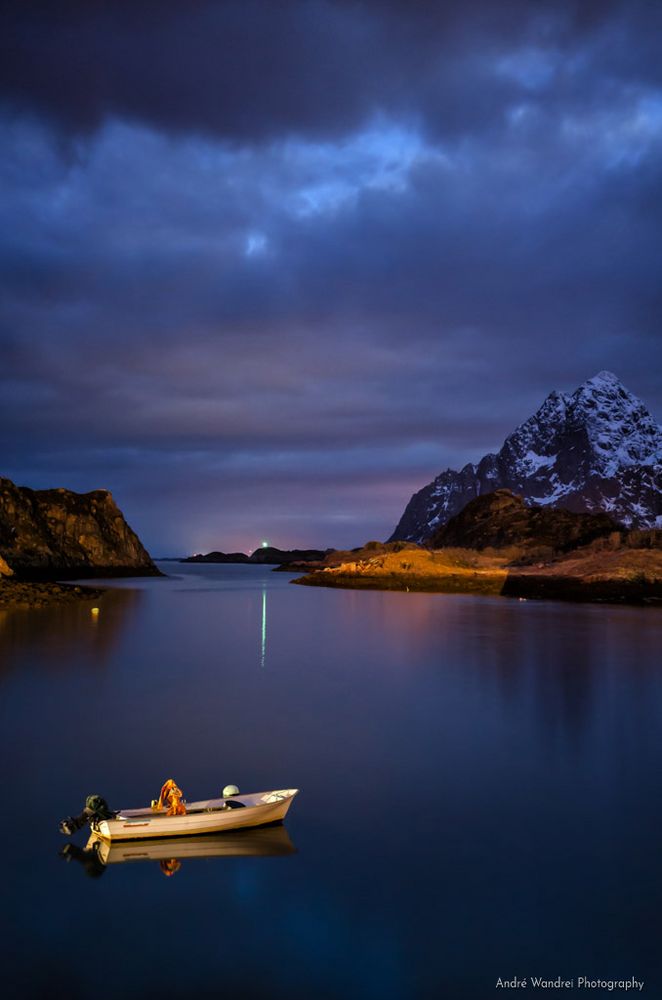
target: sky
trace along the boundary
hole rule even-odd
[[[458,468],[492,450],[555,389],[571,390],[603,368],[613,371],[662,419],[662,58],[662,4],[641,0],[378,0],[134,0],[129,4],[99,0],[13,0],[0,14],[0,474],[32,488],[109,489],[154,556],[255,548],[263,538],[277,546],[349,547],[390,535],[411,495],[447,467]]]

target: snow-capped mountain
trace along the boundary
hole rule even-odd
[[[579,512],[607,511],[617,521],[632,527],[662,527],[662,431],[642,402],[625,388],[614,374],[604,371],[585,382],[573,394],[551,392],[535,415],[522,424],[507,438],[498,454],[487,454],[477,465],[467,464],[461,471],[447,470],[412,497],[390,540],[422,541],[475,497],[503,487],[523,496],[527,502],[564,508]]]

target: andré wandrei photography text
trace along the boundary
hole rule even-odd
[[[630,991],[641,992],[644,988],[645,984],[643,980],[639,980],[634,977],[616,980],[595,978],[584,976],[568,979],[561,976],[550,978],[533,976],[521,979],[516,977],[509,979],[497,978],[496,989],[567,990],[579,989],[590,990],[601,990],[609,992],[621,991],[626,993]]]
[[[662,740],[662,334],[659,279],[662,250],[662,4],[640,0],[61,0],[3,3],[0,15],[0,738],[3,768],[2,998],[161,1000],[479,1000],[506,995],[662,996]]]

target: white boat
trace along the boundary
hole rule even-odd
[[[194,836],[257,827],[282,821],[299,789],[285,789],[233,796],[227,799],[222,798],[186,803],[186,815],[169,815],[165,812],[156,812],[151,807],[122,810],[112,819],[95,820],[91,827],[100,837],[109,842],[155,838]]]

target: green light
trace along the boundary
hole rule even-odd
[[[263,548],[267,548],[269,544],[268,541],[264,540],[261,543],[261,547]]]

